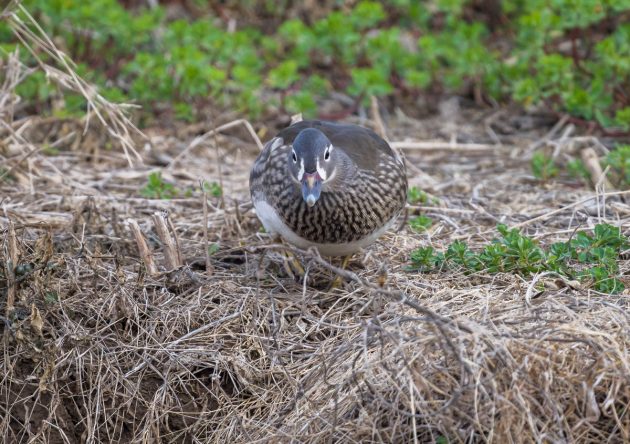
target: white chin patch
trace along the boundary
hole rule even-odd
[[[301,181],[303,177],[305,170],[304,163],[304,159],[301,159],[300,169],[299,170],[297,176],[298,181]]]

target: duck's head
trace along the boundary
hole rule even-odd
[[[314,128],[306,128],[299,133],[292,144],[292,149],[289,155],[289,162],[291,174],[301,185],[302,197],[309,207],[313,207],[320,197],[323,184],[331,180],[335,173],[335,167],[337,159],[336,151],[330,141],[323,132]]]

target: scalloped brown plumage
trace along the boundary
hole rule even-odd
[[[318,121],[301,121],[283,130],[274,138],[267,143],[252,167],[250,178],[250,191],[257,215],[268,232],[277,233],[288,242],[301,248],[315,247],[325,256],[343,256],[351,254],[371,244],[393,224],[405,205],[407,192],[407,179],[403,160],[386,142],[371,130],[355,125]],[[328,180],[323,181],[321,197],[315,205],[310,208],[303,200],[298,179],[291,163],[294,139],[306,128],[315,128],[323,133],[337,152],[329,168]]]

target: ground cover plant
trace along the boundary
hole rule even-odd
[[[612,151],[608,152],[606,156],[600,159],[599,163],[602,169],[608,168],[611,182],[614,186],[620,189],[630,188],[630,145],[620,144]],[[562,165],[557,165],[554,159],[542,152],[537,152],[532,156],[531,163],[532,172],[536,178],[543,180],[548,180],[558,175]],[[591,175],[581,159],[573,159],[566,163],[565,167],[568,173],[574,177],[581,178],[588,180],[591,179]]]
[[[497,226],[500,237],[494,240],[477,253],[470,250],[465,242],[456,241],[449,245],[445,252],[435,252],[433,247],[422,247],[411,253],[411,260],[414,267],[420,269],[432,269],[446,267],[457,267],[469,272],[485,271],[491,273],[507,272],[528,275],[544,272],[550,272],[573,279],[579,278],[591,280],[595,290],[608,294],[620,293],[625,287],[623,282],[618,279],[620,254],[630,247],[629,239],[621,233],[620,228],[607,224],[597,224],[592,234],[582,231],[576,231],[574,238],[564,242],[557,242],[550,245],[548,249],[541,248],[532,238],[524,235],[517,229],[511,229],[502,224]]]
[[[487,107],[462,99],[439,99],[438,112],[413,115],[402,104],[406,51],[391,44],[393,36],[443,48],[425,60],[431,66],[428,86],[418,86],[418,96],[447,87],[486,101],[503,79],[486,75],[474,61],[498,56],[494,69],[522,61],[503,59],[479,43],[504,31],[518,17],[544,21],[543,33],[530,35],[533,49],[543,40],[545,52],[531,55],[532,68],[542,56],[577,49],[571,63],[587,64],[597,52],[584,52],[587,37],[602,43],[623,25],[623,2],[587,3],[566,9],[565,2],[503,2],[505,16],[489,17],[481,4],[436,1],[421,9],[418,2],[347,3],[337,15],[327,1],[305,18],[294,2],[212,2],[210,19],[204,2],[179,2],[145,11],[145,2],[72,2],[25,2],[27,9],[3,14],[5,51],[0,68],[0,310],[3,350],[0,360],[0,435],[3,442],[307,442],[627,442],[630,438],[630,272],[627,140],[584,124],[574,111],[555,120],[517,107]],[[406,157],[409,181],[408,212],[382,239],[341,270],[338,262],[279,244],[262,230],[249,199],[248,174],[262,144],[288,122],[291,101],[312,101],[321,109],[349,111],[343,120],[373,127]],[[394,67],[388,77],[374,71],[376,61],[349,49],[359,35],[359,48],[374,44]],[[314,65],[299,65],[300,50],[315,44],[298,40],[329,35]],[[616,79],[604,85],[616,94],[601,114],[613,120],[624,101]],[[549,71],[535,94],[576,86]],[[286,259],[287,248],[303,263],[307,279],[296,282]],[[467,49],[468,72],[447,43],[456,36]],[[555,110],[568,110],[561,93],[543,99]],[[112,103],[107,98],[136,99],[142,110]],[[320,79],[326,94],[298,95]],[[147,98],[134,97],[146,68]],[[264,18],[269,27],[250,36],[242,27],[254,27]],[[329,292],[324,288],[339,273],[345,284]],[[597,73],[577,70],[570,77],[578,83]],[[213,82],[225,82],[226,97],[216,96]],[[263,49],[246,50],[251,39],[264,42]],[[128,70],[141,54],[146,65]],[[292,57],[260,59],[275,52]],[[423,64],[415,82],[424,85]]]
[[[575,2],[571,1],[477,2],[438,0],[426,3],[402,0],[345,2],[338,10],[324,3],[321,10],[304,14],[298,6],[272,7],[267,1],[251,1],[246,8],[238,2],[200,4],[191,10],[184,1],[176,12],[159,5],[149,8],[139,2],[127,8],[116,0],[85,2],[77,0],[26,0],[22,3],[39,21],[43,28],[62,42],[62,50],[79,63],[76,70],[101,86],[101,93],[110,99],[130,101],[144,105],[145,117],[162,113],[193,122],[205,107],[234,108],[255,118],[271,108],[312,117],[322,113],[317,104],[333,93],[344,93],[348,99],[342,114],[350,114],[371,97],[390,98],[404,106],[414,98],[450,93],[468,95],[480,104],[513,101],[527,106],[540,107],[572,115],[577,123],[591,123],[626,136],[630,128],[630,101],[625,86],[630,84],[630,4],[627,0]],[[18,86],[20,94],[36,109],[54,113],[83,113],[86,105],[81,95],[63,95],[63,106],[54,105],[59,94],[39,71]],[[4,51],[10,51],[17,43],[6,26],[0,30]],[[227,29],[216,15],[238,19],[235,29]],[[257,11],[260,15],[247,14],[244,10]],[[26,52],[23,60],[32,61]]]

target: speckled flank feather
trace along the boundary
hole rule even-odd
[[[373,132],[361,127],[314,121],[303,121],[284,130],[267,144],[253,166],[250,177],[250,187],[254,203],[264,201],[275,210],[282,221],[296,235],[315,244],[336,244],[353,243],[368,237],[392,221],[404,208],[407,192],[407,180],[403,161],[388,145]],[[353,175],[345,180],[343,187],[323,192],[316,205],[309,208],[301,197],[300,186],[288,171],[288,160],[291,154],[291,144],[299,132],[306,127],[316,127],[326,134],[337,150],[341,149],[353,160],[357,167]]]

